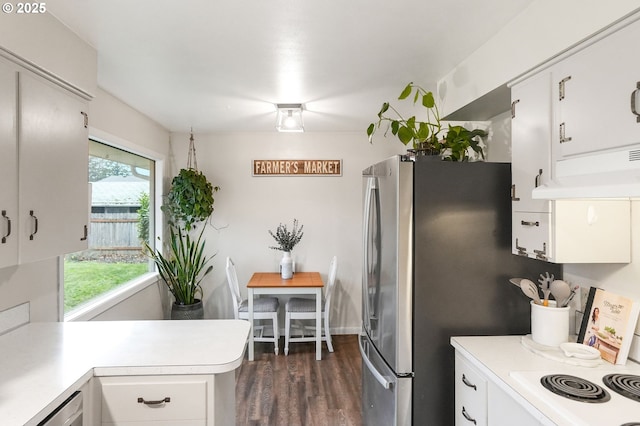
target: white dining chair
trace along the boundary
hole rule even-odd
[[[258,335],[254,337],[254,341],[261,342],[274,342],[274,352],[277,356],[279,352],[278,342],[280,336],[279,332],[278,319],[279,299],[276,297],[262,296],[254,299],[254,320],[272,320],[273,337],[264,335],[265,325],[254,326],[254,332],[259,331]],[[248,304],[248,300],[241,298],[235,265],[231,258],[227,256],[226,265],[226,273],[234,307],[234,313],[235,319],[249,320]]]
[[[316,330],[315,326],[316,312],[316,303],[315,299],[309,298],[292,297],[286,304],[285,327],[285,341],[284,354],[288,355],[290,342],[310,342],[315,341],[315,332],[305,336],[305,330]],[[326,342],[329,352],[334,352],[329,325],[329,320],[332,296],[336,284],[337,264],[337,258],[335,255],[331,261],[328,276],[325,295],[321,308],[321,315],[323,326],[322,341]],[[304,325],[300,326],[302,337],[291,337],[292,320],[314,320],[313,325]]]

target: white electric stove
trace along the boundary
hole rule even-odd
[[[629,362],[624,366],[604,365],[596,367],[574,367],[562,368],[555,371],[511,371],[510,376],[539,399],[540,403],[548,405],[548,410],[557,412],[565,421],[561,425],[616,426],[640,426],[640,364]]]

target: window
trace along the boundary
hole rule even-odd
[[[153,241],[153,212],[154,174],[155,162],[147,158],[89,139],[89,181],[91,185],[91,207],[88,246],[87,250],[66,255],[64,259],[64,313],[66,314],[152,270],[152,264],[142,250],[145,242]]]

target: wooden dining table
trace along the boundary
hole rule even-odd
[[[296,272],[291,279],[282,279],[280,272],[255,272],[247,284],[248,294],[248,308],[249,322],[251,325],[251,332],[249,333],[248,352],[248,357],[249,361],[254,361],[254,336],[253,332],[254,322],[254,296],[259,295],[315,295],[316,307],[316,360],[321,360],[321,344],[322,340],[321,331],[321,317],[322,289],[324,285],[319,272]]]

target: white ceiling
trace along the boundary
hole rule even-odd
[[[413,81],[433,91],[436,81],[481,45],[534,0],[165,0],[47,0],[47,9],[98,51],[98,85],[172,131],[216,132],[275,131],[275,103],[303,103],[306,132],[339,131],[363,131],[373,121],[382,102],[394,100],[407,82]]]

